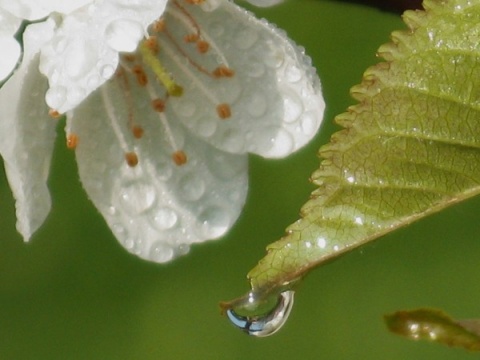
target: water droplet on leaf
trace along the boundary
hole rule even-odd
[[[229,319],[233,324],[248,334],[259,337],[263,337],[271,335],[278,331],[286,322],[293,306],[294,298],[294,291],[291,290],[280,293],[277,301],[271,310],[259,315],[240,315],[233,309],[228,309],[226,312]],[[251,295],[247,300],[252,306],[256,301],[254,295]]]

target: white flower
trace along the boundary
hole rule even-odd
[[[16,200],[17,228],[26,241],[42,223],[50,210],[50,197],[46,186],[56,125],[47,113],[67,112],[67,143],[75,149],[82,184],[117,238],[126,249],[145,259],[164,262],[187,252],[191,244],[222,236],[235,222],[244,204],[247,191],[247,152],[274,158],[287,156],[310,140],[320,125],[324,108],[320,83],[303,50],[292,43],[283,32],[226,0],[170,0],[165,8],[153,0],[135,1],[137,9],[126,0],[92,1],[59,19],[53,16],[43,22],[29,25],[24,34],[24,52],[22,64],[0,90],[0,153],[4,159],[8,179]],[[136,52],[118,55],[118,51],[133,51],[152,20],[152,14],[162,18],[148,29],[150,37],[141,43]]]

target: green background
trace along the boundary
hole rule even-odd
[[[318,165],[316,150],[326,142],[334,130],[333,117],[353,103],[349,96],[349,88],[360,81],[362,72],[377,61],[374,55],[379,45],[387,41],[392,30],[405,27],[397,16],[365,7],[322,0],[292,0],[286,4],[257,12],[286,30],[311,55],[321,77],[328,109],[322,130],[310,145],[286,160],[267,161],[251,156],[250,191],[244,213],[228,236],[218,241],[194,247],[189,255],[167,265],[150,264],[130,255],[119,245],[87,198],[79,183],[73,154],[65,149],[63,137],[57,143],[50,182],[54,205],[48,221],[27,245],[15,231],[14,205],[5,177],[0,178],[0,359],[326,359],[378,360],[413,359],[472,359],[477,356],[464,351],[421,342],[411,342],[388,333],[382,321],[382,315],[400,309],[428,306],[442,308],[459,318],[480,317],[480,282],[478,277],[480,252],[479,199],[473,199],[387,236],[315,271],[301,284],[291,316],[283,330],[269,338],[259,339],[244,335],[219,314],[218,302],[238,296],[248,290],[245,274],[263,256],[265,246],[281,236],[285,227],[296,219],[300,207],[313,188],[308,182],[309,175]]]

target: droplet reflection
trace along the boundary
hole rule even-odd
[[[294,291],[289,290],[281,293],[274,309],[269,312],[268,313],[256,316],[243,316],[239,315],[232,309],[228,309],[226,312],[228,317],[233,324],[248,334],[259,337],[265,337],[276,333],[286,322],[293,306],[294,298]]]

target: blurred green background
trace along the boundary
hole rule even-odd
[[[281,6],[256,12],[281,26],[311,55],[322,79],[327,106],[325,122],[321,132],[310,145],[287,160],[269,161],[251,157],[250,192],[244,213],[228,236],[218,241],[194,247],[189,255],[167,265],[150,264],[130,255],[119,245],[86,197],[79,183],[73,154],[65,149],[63,137],[57,144],[50,183],[54,206],[47,222],[27,245],[15,231],[14,204],[4,176],[0,178],[0,359],[276,359],[337,359],[368,360],[425,359],[448,360],[474,359],[477,355],[432,344],[411,342],[387,333],[381,315],[400,309],[427,306],[443,308],[457,318],[480,317],[480,282],[478,277],[480,252],[479,199],[473,199],[387,236],[313,272],[300,286],[292,314],[284,329],[272,337],[261,339],[249,337],[237,330],[219,313],[218,302],[238,296],[248,290],[245,274],[263,256],[265,246],[281,236],[285,227],[296,219],[300,207],[313,188],[308,182],[309,175],[318,165],[316,150],[328,140],[335,128],[332,118],[350,105],[349,88],[359,82],[365,68],[378,61],[374,55],[379,45],[388,41],[390,31],[404,26],[397,16],[366,7],[324,0],[292,0]]]

